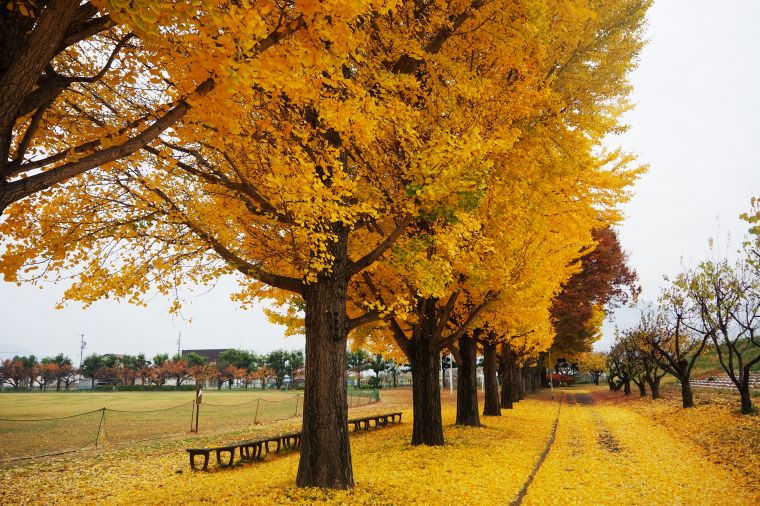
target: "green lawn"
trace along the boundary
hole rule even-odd
[[[695,364],[692,376],[696,378],[718,375],[724,375],[725,373],[720,363],[714,343],[710,341],[706,345],[705,349]],[[744,357],[754,357],[758,352],[756,348],[748,342],[746,342],[739,346]],[[751,367],[753,371],[760,371],[760,362]],[[725,360],[727,361],[728,357],[725,351],[726,348],[724,344],[721,348]]]
[[[195,393],[191,391],[160,391],[156,392],[11,392],[0,394],[0,418],[44,418],[68,416],[103,408],[130,411],[143,411],[167,408],[194,401]],[[203,401],[216,404],[237,404],[255,400],[260,397],[270,400],[282,400],[291,398],[299,392],[302,396],[303,391],[292,391],[288,392],[250,389],[248,390],[204,390]]]
[[[251,390],[205,390],[199,411],[193,408],[194,392],[73,392],[7,393],[0,395],[0,462],[51,453],[60,453],[93,446],[118,446],[163,438],[195,436],[191,431],[195,426],[193,418],[198,413],[198,434],[206,435],[238,431],[266,425],[274,421],[300,417],[303,410],[303,391],[265,391]],[[371,396],[370,392],[349,393],[349,408],[368,404]]]

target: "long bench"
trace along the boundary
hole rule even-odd
[[[240,456],[240,460],[249,461],[262,457],[264,452],[271,453],[270,444],[277,444],[273,452],[278,452],[282,448],[292,449],[300,447],[301,437],[301,431],[269,436],[251,440],[245,440],[215,447],[197,448],[187,448],[191,468],[194,472],[197,468],[195,459],[198,455],[203,457],[202,471],[207,471],[211,453],[215,453],[218,467],[229,467],[233,465],[236,451]],[[401,422],[401,412],[388,413],[349,419],[348,424],[354,426],[354,432],[362,428],[367,431],[374,420],[375,428],[384,427],[389,423]]]
[[[400,424],[402,413],[400,412],[394,412],[385,414],[368,416],[357,418],[349,419],[348,424],[354,424],[354,431],[357,431],[362,428],[367,431],[370,427],[370,422],[375,421],[375,428],[384,427],[388,424],[389,420],[392,423],[396,423],[396,417],[398,417],[398,421]]]
[[[241,461],[242,460],[252,461],[256,458],[261,458],[264,452],[271,453],[270,444],[277,444],[273,452],[278,452],[282,448],[296,448],[300,447],[301,432],[297,431],[274,436],[269,436],[251,440],[246,440],[216,447],[200,448],[189,448],[185,450],[189,453],[190,465],[191,469],[197,470],[195,459],[196,456],[200,455],[204,457],[202,470],[207,471],[208,469],[209,457],[212,452],[215,452],[217,464],[221,467],[228,467],[233,465],[236,451],[239,451]],[[228,458],[222,459],[224,454],[229,454]]]

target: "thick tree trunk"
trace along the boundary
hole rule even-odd
[[[518,367],[514,364],[514,373],[517,384],[517,389],[516,387],[517,395],[517,401],[524,399],[525,395],[525,388],[523,371],[523,367]]]
[[[499,388],[497,374],[497,344],[483,344],[484,362],[483,366],[484,376],[484,383],[485,395],[483,416],[501,416],[500,407]]]
[[[515,391],[512,362],[512,357],[511,346],[507,343],[502,344],[502,362],[501,360],[502,373],[501,407],[507,409],[513,409],[514,389]]]
[[[300,487],[321,487],[341,489],[352,488],[354,483],[347,422],[347,391],[345,379],[345,365],[348,327],[346,314],[347,264],[347,237],[343,234],[332,248],[336,259],[329,277],[320,277],[317,282],[305,286],[303,297],[305,302],[306,355],[305,384],[303,399],[303,423],[300,459],[296,483]]]
[[[457,382],[457,405],[456,424],[467,426],[480,426],[479,411],[478,407],[476,342],[471,336],[465,333],[458,339],[458,344],[460,359]]]
[[[418,445],[422,444],[435,446],[444,444],[441,409],[439,374],[440,366],[440,357],[439,350],[433,341],[437,324],[436,309],[437,299],[427,298],[418,302],[419,323],[414,327],[413,336],[409,349],[409,356],[412,373],[413,401],[413,422],[412,445]]]
[[[429,348],[429,342],[416,340],[411,345],[412,356],[410,359],[412,372],[413,400],[413,422],[412,445],[444,445],[441,411],[439,375],[440,360],[438,352]]]
[[[646,378],[647,383],[650,389],[651,397],[654,400],[658,399],[660,396],[659,390],[660,386],[661,377],[656,376],[652,378]]]
[[[689,408],[694,407],[693,393],[691,388],[690,381],[689,377],[683,377],[678,380],[681,382],[682,400],[682,404],[683,408]]]
[[[624,395],[631,395],[632,392],[630,382],[631,384],[631,379],[625,379],[623,380],[624,390]]]
[[[637,382],[636,384],[639,390],[640,396],[641,397],[646,397],[647,393],[646,389],[646,385],[644,381],[639,382],[641,383]]]

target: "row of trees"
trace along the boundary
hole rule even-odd
[[[643,397],[648,384],[653,398],[658,398],[660,379],[668,373],[680,381],[683,407],[693,407],[694,403],[690,380],[695,365],[706,348],[712,347],[717,355],[719,363],[740,394],[741,411],[747,414],[753,412],[750,378],[751,371],[760,361],[760,238],[755,227],[735,263],[724,259],[701,262],[697,267],[683,271],[662,292],[656,306],[645,309],[638,324],[620,333],[608,357],[611,387],[622,385],[626,394],[630,394],[630,382],[636,383]]]
[[[93,385],[100,382],[112,385],[134,385],[138,378],[142,384],[165,385],[170,379],[177,388],[191,380],[197,383],[213,380],[220,389],[224,383],[229,383],[231,388],[236,381],[247,389],[250,383],[258,382],[263,388],[271,382],[279,389],[287,378],[293,381],[303,376],[304,362],[303,351],[276,350],[262,355],[243,350],[230,349],[221,353],[218,362],[210,363],[205,357],[192,353],[170,358],[168,354],[159,354],[149,360],[143,355],[103,355],[91,354],[84,359],[80,368],[73,367],[70,359],[62,354],[37,361],[35,356],[18,356],[3,361],[0,367],[0,384],[5,383],[16,389],[38,385],[40,390],[45,390],[55,382],[56,390],[67,389],[80,377],[91,378]]]
[[[88,304],[105,297],[148,305],[156,292],[179,295],[183,286],[212,285],[220,276],[235,275],[240,291],[234,298],[245,307],[264,297],[280,308],[271,317],[306,335],[304,415],[298,486],[353,487],[345,387],[347,343],[409,363],[413,375],[414,419],[412,444],[443,444],[438,376],[440,352],[449,348],[458,359],[461,381],[471,382],[477,347],[482,347],[490,385],[501,354],[508,369],[533,367],[550,347],[562,321],[552,307],[563,285],[582,269],[582,258],[603,241],[598,235],[622,218],[617,208],[642,170],[626,152],[602,149],[605,138],[620,131],[630,89],[626,79],[642,46],[642,27],[649,0],[482,1],[338,0],[327,2],[204,2],[183,8],[155,0],[37,2],[14,0],[0,28],[0,152],[1,272],[9,282],[74,279],[65,297]],[[605,310],[603,301],[593,297],[586,305],[588,342]]]
[[[78,370],[73,366],[70,358],[62,354],[58,354],[54,357],[44,357],[39,361],[35,355],[23,356],[15,356],[11,359],[3,360],[0,364],[0,385],[7,384],[14,389],[18,389],[25,385],[31,387],[37,384],[40,390],[46,390],[55,383],[55,390],[60,391],[61,389],[68,390],[71,384],[75,382],[78,377]]]
[[[403,373],[408,371],[408,365],[399,363],[393,358],[387,359],[380,353],[371,354],[361,348],[355,351],[348,350],[346,354],[346,367],[348,372],[355,374],[356,383],[357,388],[361,388],[361,383],[362,373],[371,370],[375,376],[368,379],[370,386],[377,388],[381,383],[381,374],[385,373],[389,377],[391,385],[395,388],[397,388],[399,376]]]

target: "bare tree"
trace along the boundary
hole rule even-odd
[[[731,266],[726,260],[716,262],[708,261],[700,264],[689,286],[689,294],[698,307],[701,325],[710,335],[715,345],[720,364],[739,392],[741,399],[741,411],[746,414],[753,412],[751,393],[749,382],[751,369],[755,364],[760,363],[760,337],[758,331],[760,324],[760,282],[755,270],[750,262],[741,261]]]

